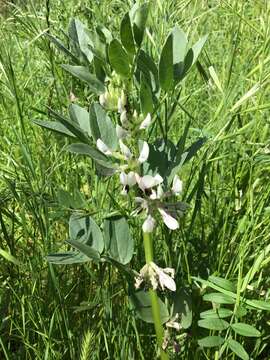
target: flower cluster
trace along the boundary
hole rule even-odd
[[[97,148],[104,154],[125,162],[119,167],[120,177],[120,182],[123,186],[121,194],[126,195],[132,187],[136,186],[141,196],[135,197],[135,201],[139,207],[132,214],[145,213],[145,220],[143,224],[143,232],[152,232],[156,223],[154,215],[157,211],[161,216],[165,225],[171,230],[175,230],[180,226],[176,219],[178,214],[183,208],[183,203],[171,203],[166,201],[169,196],[181,194],[182,188],[182,182],[176,174],[174,178],[170,192],[163,192],[163,179],[158,173],[154,176],[149,175],[139,176],[140,165],[147,161],[149,154],[149,147],[146,141],[143,141],[138,157],[136,157],[125,142],[130,138],[134,129],[134,117],[138,118],[137,114],[130,117],[127,112],[126,107],[127,103],[127,99],[123,91],[118,99],[117,106],[120,116],[120,121],[122,126],[116,125],[116,131],[119,141],[119,147],[120,151],[114,151],[107,146],[101,139],[97,139]],[[151,123],[151,116],[149,113],[137,126],[138,130],[146,129]],[[109,95],[106,92],[100,99],[100,103],[104,106]]]
[[[147,285],[155,290],[159,288],[162,290],[168,289],[172,291],[176,291],[176,285],[174,281],[175,270],[172,268],[166,268],[162,269],[153,262],[151,262],[145,265],[144,265],[139,274],[135,280],[135,287],[138,288],[143,284]]]

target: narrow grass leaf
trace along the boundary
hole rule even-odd
[[[0,249],[0,256],[1,256],[8,261],[14,264],[15,265],[20,266],[21,264],[19,260],[18,260],[12,255],[8,252],[1,248]]]

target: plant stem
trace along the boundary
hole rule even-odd
[[[166,353],[162,348],[163,338],[164,333],[160,315],[160,309],[158,301],[158,297],[156,291],[152,289],[149,290],[150,295],[152,311],[153,321],[154,319],[154,324],[157,340],[158,345],[160,350],[160,356],[161,360],[167,360],[169,359],[167,354]],[[153,261],[153,246],[152,237],[150,233],[145,233],[144,231],[143,235],[144,243],[144,247],[146,263],[148,264]]]

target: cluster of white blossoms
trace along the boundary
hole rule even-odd
[[[127,144],[133,143],[133,147],[139,131],[149,128],[151,121],[151,115],[149,114],[144,118],[140,115],[139,117],[135,110],[132,115],[127,112],[127,99],[123,91],[117,102],[117,109],[120,116],[120,121],[121,125],[116,125],[116,132],[118,139],[118,150],[111,150],[101,139],[98,139],[96,144],[98,149],[106,155],[121,161],[118,169],[120,182],[122,186],[121,195],[127,195],[132,187],[141,196],[135,196],[136,210],[132,211],[132,215],[144,214],[144,221],[142,227],[144,233],[149,233],[153,232],[156,222],[155,217],[160,215],[164,223],[169,229],[174,230],[179,229],[179,224],[177,220],[178,213],[184,210],[182,202],[167,202],[168,198],[179,195],[182,191],[182,182],[177,175],[174,176],[170,190],[164,192],[163,188],[164,180],[159,174],[151,175],[140,175],[141,165],[149,158],[149,146],[146,141],[140,142],[139,151],[133,151],[139,155],[135,155]],[[155,263],[151,262],[143,267],[136,279],[135,287],[139,288],[142,283],[152,287],[155,290],[159,288],[163,290],[166,288],[172,291],[176,291],[176,286],[174,280],[174,269],[170,268],[161,269]],[[109,108],[106,102],[110,101],[108,92],[100,96],[100,103],[104,108]]]
[[[118,111],[120,115],[120,121],[122,125],[116,125],[116,131],[119,141],[118,141],[120,151],[114,151],[107,146],[101,139],[98,139],[96,144],[98,149],[103,153],[116,159],[120,159],[125,161],[125,165],[119,166],[120,178],[120,182],[123,187],[121,194],[126,195],[132,187],[136,186],[142,196],[134,198],[138,206],[136,210],[132,214],[145,213],[145,220],[143,224],[143,231],[149,233],[153,231],[156,223],[154,215],[156,209],[161,216],[165,225],[171,230],[175,230],[180,226],[176,219],[178,211],[181,211],[181,203],[170,203],[165,200],[170,196],[180,194],[182,190],[182,181],[175,174],[170,192],[163,192],[163,185],[164,179],[158,174],[153,176],[149,175],[139,176],[138,171],[140,165],[147,161],[149,154],[149,147],[146,141],[143,141],[137,159],[128,146],[123,142],[131,136],[130,125],[134,119],[134,115],[130,120],[126,109],[127,99],[123,92],[118,100]],[[147,128],[151,123],[151,115],[149,114],[139,123],[137,123],[137,129],[141,130]],[[104,106],[104,100],[105,95],[100,99],[100,103]]]
[[[172,291],[176,291],[176,285],[174,281],[175,270],[172,268],[166,268],[162,269],[153,262],[147,263],[149,264],[144,265],[139,274],[136,278],[135,283],[135,288],[140,288],[143,283],[149,286],[156,291],[159,287],[162,290],[168,289]]]

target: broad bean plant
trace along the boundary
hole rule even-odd
[[[168,35],[158,56],[154,57],[144,44],[145,33],[150,6],[146,3],[142,5],[135,4],[121,21],[119,39],[114,37],[108,29],[102,26],[89,30],[78,19],[73,19],[70,23],[67,36],[68,46],[51,34],[45,34],[49,39],[69,60],[69,64],[62,65],[63,69],[85,85],[92,101],[87,109],[76,104],[76,96],[71,92],[68,117],[49,108],[49,113],[53,121],[33,120],[36,124],[65,136],[72,140],[67,149],[70,153],[90,158],[98,181],[104,182],[108,191],[113,186],[117,199],[115,210],[101,220],[77,211],[72,214],[69,221],[69,239],[65,241],[75,250],[47,255],[47,260],[54,264],[71,264],[89,262],[98,263],[107,263],[117,268],[127,283],[130,302],[141,320],[154,324],[156,334],[158,355],[163,359],[169,359],[169,351],[173,348],[177,353],[177,344],[171,333],[191,326],[191,310],[186,307],[185,320],[174,302],[175,298],[171,294],[176,292],[175,269],[168,267],[163,268],[155,261],[154,254],[155,237],[162,232],[175,232],[175,236],[180,236],[178,229],[181,218],[190,206],[181,200],[183,185],[181,175],[181,169],[197,152],[207,139],[199,137],[190,147],[185,146],[190,123],[183,130],[182,135],[175,144],[169,137],[181,92],[181,83],[193,67],[206,41],[206,35],[190,47],[186,34],[176,25]],[[131,261],[136,251],[132,233],[141,233],[145,256],[145,265],[140,269],[131,269]],[[181,301],[186,304],[187,293],[183,292]],[[222,340],[212,337],[216,341],[222,344]]]

